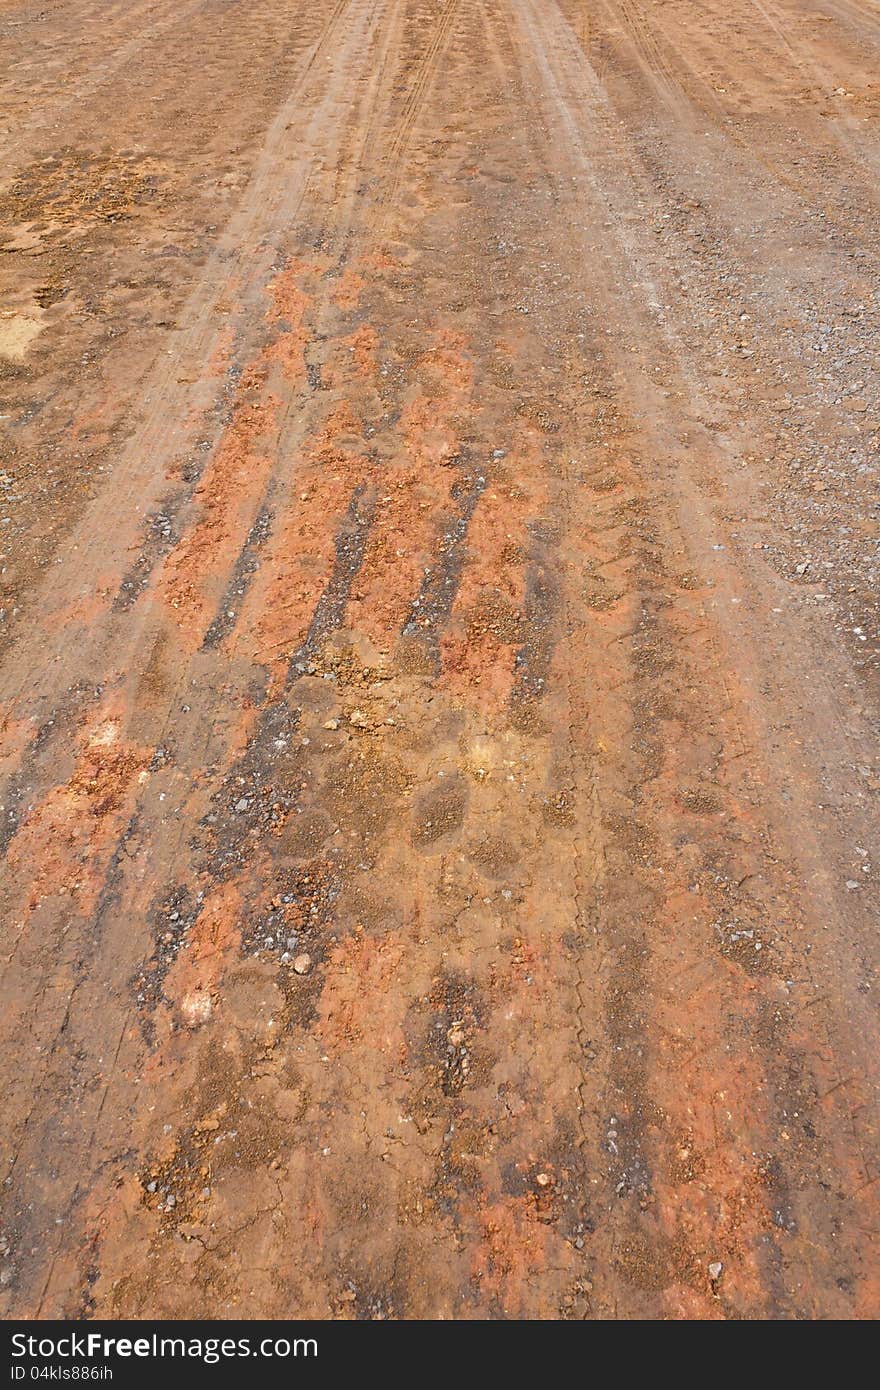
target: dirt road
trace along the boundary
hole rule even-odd
[[[0,492],[3,1184],[2,1305],[6,1315],[403,1318],[846,1318],[878,1315],[877,804],[880,8],[867,0],[188,0],[4,0],[0,265]]]

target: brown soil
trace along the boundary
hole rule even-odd
[[[865,1318],[878,1316],[877,824],[878,588],[880,21],[870,0],[357,0],[134,0],[49,6],[4,0],[0,33],[8,79],[0,106],[0,721],[3,1090],[2,1311],[17,1316],[440,1318]]]

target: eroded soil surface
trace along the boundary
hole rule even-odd
[[[877,830],[880,12],[873,0],[75,0],[3,0],[0,129],[0,606],[2,610],[2,1306],[7,1315],[402,1318],[773,1318],[878,1316]]]

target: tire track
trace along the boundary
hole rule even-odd
[[[558,79],[563,84],[569,80],[561,75],[565,71],[569,53],[575,54],[576,50],[570,47],[561,35],[547,33],[542,36],[538,33],[531,37],[530,24],[538,22],[538,16],[526,15],[521,10],[521,17],[530,36],[529,42],[522,47],[531,54],[552,54],[558,66],[554,77],[548,79],[548,93]],[[785,1287],[777,1281],[780,1276],[771,1267],[765,1274],[767,1294],[773,1305],[780,1301],[784,1307],[788,1300],[797,1300],[790,1273],[785,1277]],[[633,239],[626,254],[631,256],[635,278],[641,278],[641,282],[651,285],[651,281],[645,274],[644,254],[637,240]],[[701,513],[695,490],[691,485],[687,492],[687,502],[681,514],[690,517],[691,544],[693,541],[694,519]],[[649,1266],[653,1266],[659,1257],[656,1247],[649,1259],[649,1248],[638,1244],[630,1252],[636,1260],[635,1274],[640,1278],[639,1269],[646,1259]],[[821,1074],[822,1066],[819,1054],[815,1052],[812,1057],[804,1056],[799,1065],[803,1066],[808,1077],[811,1069]],[[599,207],[605,206],[610,190],[611,175],[609,170],[608,181],[599,186],[594,183],[591,175],[587,175],[589,182],[595,187],[600,199]],[[576,100],[579,108],[583,110],[584,94],[584,85],[591,83],[591,77],[587,75],[585,84],[575,84],[572,74],[572,100]],[[689,372],[686,353],[682,344],[678,344],[674,349],[679,368],[687,379]],[[826,1146],[826,1152],[831,1152],[835,1146],[833,1126],[823,1130],[823,1141]],[[770,1110],[766,1123],[768,1135],[780,1122],[780,1110]],[[618,205],[625,207],[631,205],[633,195],[627,195],[619,188],[618,195]],[[781,1195],[786,1185],[786,1180],[780,1172],[780,1194],[776,1199],[784,1209],[787,1199]],[[760,1089],[772,1089],[770,1078],[773,1069],[766,1055],[762,1064],[768,1066],[768,1079]],[[789,1057],[797,1056],[797,1045],[790,1034],[786,1045],[791,1049]],[[576,133],[573,120],[570,127],[573,141],[578,142],[585,137],[581,130]],[[815,1212],[810,1219],[820,1224],[826,1219],[826,1214]],[[624,825],[617,825],[614,838],[619,841],[623,838]],[[625,165],[625,159],[620,157],[615,166],[618,176]],[[629,1245],[626,1241],[621,1248],[625,1261],[629,1260]],[[662,326],[658,325],[653,331],[660,331],[667,333],[669,329],[668,321],[663,321]],[[562,108],[559,121],[553,123],[558,129],[560,124],[568,124]],[[626,246],[630,234],[621,228],[622,243]],[[687,388],[689,392],[698,393],[699,387],[689,382]],[[597,121],[602,121],[604,115],[600,106],[596,112]],[[613,299],[617,292],[615,285],[611,284],[608,290]],[[755,1133],[758,1144],[762,1126],[759,1122]],[[781,1223],[784,1229],[795,1230],[795,1226],[786,1227],[786,1218]],[[753,1238],[755,1242],[760,1240],[759,1227]],[[669,1256],[662,1256],[661,1265],[671,1257],[671,1251]],[[605,139],[613,138],[610,134],[600,142],[604,149]],[[777,1180],[773,1178],[771,1182],[771,1193]],[[583,58],[575,57],[575,63],[582,62]],[[565,165],[560,176],[566,177]],[[650,298],[659,298],[654,292]],[[776,858],[774,853],[771,849],[771,857]],[[664,834],[662,842],[667,842]],[[568,99],[561,97],[563,103]],[[685,541],[689,538],[685,532]],[[650,654],[650,645],[646,650]],[[806,1082],[807,1090],[810,1083]],[[594,141],[591,148],[595,148]]]
[[[399,186],[403,161],[411,134],[439,65],[459,10],[460,0],[444,0],[422,56],[408,85],[407,95],[388,147],[388,152],[383,162],[385,167],[382,180],[382,189],[376,200],[377,209],[374,222],[374,234],[380,246],[385,240]]]

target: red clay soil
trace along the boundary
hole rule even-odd
[[[867,0],[183,0],[2,0],[0,40],[8,75],[0,107],[0,490],[3,1187],[2,1308],[7,1316],[430,1318],[865,1318],[878,1316],[877,730],[880,11]]]

